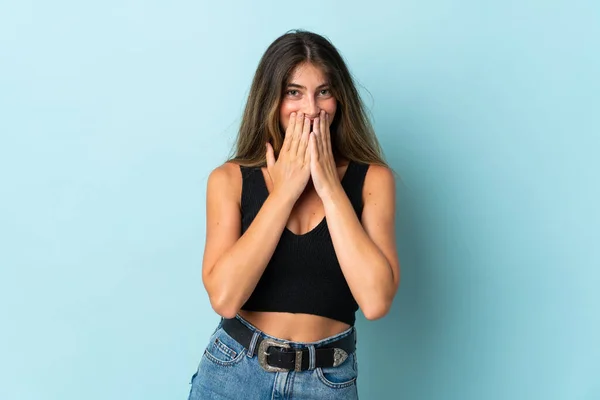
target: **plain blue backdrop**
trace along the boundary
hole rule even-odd
[[[389,316],[373,323],[358,315],[360,390],[363,399],[446,400],[600,400],[600,215],[599,162],[600,134],[600,6],[596,0],[476,1],[472,0],[303,2],[107,1],[2,1],[0,5],[0,398],[4,400],[186,399],[191,378],[218,317],[211,309],[201,281],[207,175],[228,156],[257,62],[270,42],[290,28],[305,28],[328,36],[340,50],[358,81],[389,163],[398,173],[398,244],[402,270],[401,288]]]

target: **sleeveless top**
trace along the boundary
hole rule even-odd
[[[325,217],[317,226],[307,233],[300,235],[295,234],[286,227],[264,272],[253,292],[241,309],[250,311],[268,311],[312,314],[326,317],[353,325],[358,305],[353,297],[339,265]],[[261,208],[269,193],[260,167],[241,167],[242,183],[241,212],[242,216],[242,234],[247,230]],[[369,165],[350,161],[341,183],[359,219],[363,210],[362,192],[364,181]]]

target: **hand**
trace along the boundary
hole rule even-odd
[[[310,119],[305,117],[302,113],[291,113],[282,148],[276,161],[271,143],[267,143],[266,157],[268,173],[273,184],[273,191],[288,196],[294,202],[298,199],[304,190],[309,180],[311,171],[310,166],[311,153],[308,146],[310,135]]]
[[[311,158],[310,167],[312,180],[316,191],[320,198],[323,200],[329,196],[335,191],[342,188],[332,150],[329,123],[329,116],[326,112],[321,111],[320,116],[314,120],[313,127],[313,131],[310,136],[309,144],[311,152]]]

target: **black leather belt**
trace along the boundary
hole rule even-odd
[[[301,349],[297,349],[291,348],[289,344],[276,340],[259,336],[252,355],[257,354],[259,363],[265,370],[271,372],[304,371],[309,369],[310,355],[308,347]],[[343,363],[349,355],[355,351],[355,333],[353,330],[352,333],[340,339],[315,349],[315,368],[336,367]],[[226,333],[248,350],[250,348],[253,337],[255,331],[248,327],[236,318],[223,320],[222,326]]]

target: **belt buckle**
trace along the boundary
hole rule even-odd
[[[268,364],[267,361],[268,351],[267,353],[268,348],[272,347],[276,347],[288,349],[290,348],[289,344],[277,341],[269,338],[265,338],[260,344],[258,350],[258,361],[261,367],[268,372],[288,372],[289,369],[279,367],[275,367]]]

